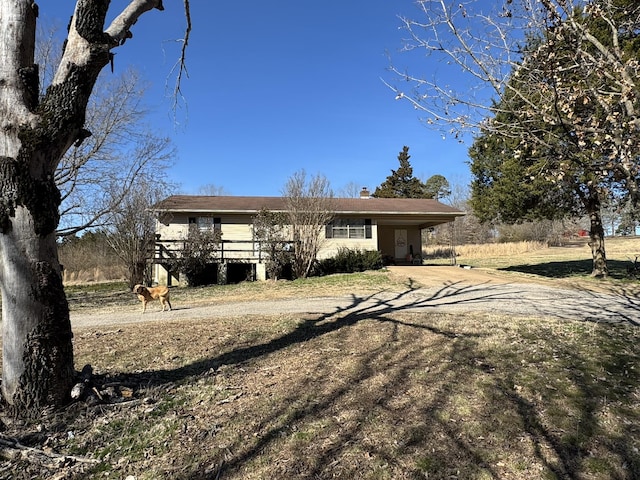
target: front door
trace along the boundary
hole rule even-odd
[[[395,229],[395,258],[400,258],[404,259],[406,256],[408,251],[407,240],[407,229]]]

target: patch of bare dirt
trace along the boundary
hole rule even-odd
[[[505,273],[494,270],[473,268],[456,266],[391,266],[389,269],[393,276],[409,278],[417,282],[426,287],[437,286],[453,282],[457,282],[472,285],[477,285],[490,283],[501,284],[514,283],[516,280],[513,273]],[[523,278],[517,277],[517,282],[534,282],[536,280],[523,275]]]

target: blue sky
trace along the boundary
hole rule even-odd
[[[170,88],[174,85],[168,75],[178,57],[184,24],[182,0],[164,0],[165,12],[153,11],[144,15],[132,30],[133,38],[115,51],[115,70],[124,71],[132,64],[152,85],[145,100],[154,108],[149,120],[158,134],[170,136],[177,149],[177,158],[169,174],[182,193],[197,193],[200,186],[213,183],[233,195],[280,195],[287,179],[298,170],[326,175],[337,193],[349,183],[375,188],[398,166],[397,155],[407,144],[415,176],[425,179],[437,173],[446,176],[452,184],[467,184],[470,177],[466,162],[468,144],[461,144],[427,128],[407,102],[397,101],[381,79],[395,80],[387,70],[390,55],[397,66],[405,66],[401,52],[403,33],[398,15],[418,16],[413,0],[322,0],[227,1],[191,0],[193,29],[187,54],[188,77],[181,84],[187,107],[179,110],[176,125],[171,110]],[[75,2],[67,1],[40,5],[41,17],[66,25]],[[126,0],[112,0],[111,10],[115,12],[126,4]]]

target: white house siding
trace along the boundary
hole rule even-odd
[[[321,249],[318,255],[318,259],[334,257],[340,248],[347,248],[351,250],[361,250],[365,251],[370,250],[377,250],[377,240],[372,238],[373,239],[326,239],[326,242],[322,244]]]
[[[251,221],[247,216],[237,215],[206,215],[194,213],[190,214],[175,214],[168,218],[162,218],[157,224],[156,232],[160,235],[159,242],[168,242],[166,246],[170,249],[174,248],[178,249],[182,247],[179,243],[171,245],[169,242],[184,240],[187,238],[189,229],[189,218],[205,217],[220,218],[221,222],[220,226],[222,235],[222,240],[237,242],[232,244],[225,244],[225,258],[245,258],[252,256],[254,251],[253,236],[253,229]],[[168,225],[166,221],[171,221]]]
[[[214,215],[221,220],[222,240],[233,242],[224,244],[224,259],[246,259],[252,256],[258,256],[257,247],[253,242],[253,231],[252,218],[245,215]],[[378,250],[378,227],[374,219],[371,226],[372,238],[368,239],[353,239],[339,238],[321,239],[321,245],[318,258],[322,259],[334,256],[340,248],[368,250]],[[172,215],[170,224],[159,223],[157,231],[160,236],[160,243],[164,240],[183,240],[187,237],[190,217],[198,217],[196,213],[180,215]],[[324,238],[324,230],[320,233]]]
[[[375,221],[372,221],[371,230],[372,234],[372,238],[368,239],[326,238],[322,241],[320,250],[318,256],[319,259],[334,257],[340,248],[347,248],[353,250],[357,250],[357,249],[365,251],[373,250],[374,251],[378,250],[378,227]]]
[[[183,245],[170,243],[163,244],[162,240],[183,240],[187,237],[188,229],[188,215],[173,214],[169,215],[161,215],[156,222],[156,235],[159,235],[159,244],[164,246],[170,251],[179,248]],[[163,264],[156,262],[153,265],[153,280],[155,284],[166,285],[175,285],[179,283],[179,279],[175,276],[171,276]]]
[[[173,215],[169,218],[165,218],[161,217],[157,222],[156,227],[156,234],[160,234],[160,240],[181,240],[186,238],[188,231],[188,215]]]
[[[224,253],[224,258],[228,260],[234,259],[243,260],[254,257],[257,253],[254,248],[252,219],[249,219],[245,216],[236,215],[234,216],[220,216],[221,222],[221,230],[223,242],[234,242],[232,243],[223,243]]]

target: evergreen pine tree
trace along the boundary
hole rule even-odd
[[[417,178],[413,176],[413,170],[409,162],[410,156],[408,153],[409,147],[404,146],[402,151],[398,154],[399,168],[390,172],[392,172],[381,185],[376,188],[373,197],[386,198],[425,198],[425,188],[423,183]]]

